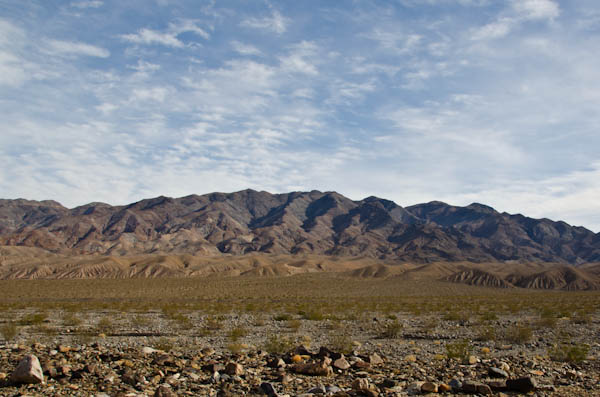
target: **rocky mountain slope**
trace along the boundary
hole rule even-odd
[[[334,192],[297,192],[278,194],[246,190],[229,194],[215,193],[178,198],[158,197],[122,206],[94,203],[69,209],[53,201],[0,200],[0,245],[38,247],[55,253],[70,254],[98,254],[115,256],[157,253],[203,255],[233,254],[238,255],[256,252],[275,254],[312,254],[338,256],[359,256],[404,262],[424,263],[442,261],[496,262],[500,261],[549,262],[576,265],[600,261],[600,236],[584,228],[553,221],[503,213],[481,204],[458,207],[435,201],[405,208],[385,199],[371,197],[356,202]]]

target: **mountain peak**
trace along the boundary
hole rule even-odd
[[[102,203],[92,203],[69,210],[52,201],[0,200],[0,245],[20,245],[37,247],[63,253],[127,255],[159,252],[187,254],[212,253],[243,254],[253,252],[286,254],[307,253],[325,255],[362,256],[388,260],[425,262],[440,261],[471,261],[476,262],[519,261],[567,263],[578,265],[587,262],[600,261],[600,238],[585,228],[572,227],[565,223],[500,213],[485,204],[473,203],[465,207],[454,206],[438,201],[403,208],[392,201],[372,196],[359,201],[354,201],[334,191],[297,192],[277,194],[247,189],[231,193],[214,193],[174,198],[163,196],[141,200],[126,206],[113,206]]]

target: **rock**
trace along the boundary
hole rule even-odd
[[[272,384],[267,382],[263,382],[260,386],[261,389],[264,393],[265,394],[270,397],[277,397],[279,396],[277,392]]]
[[[376,353],[374,353],[369,356],[369,363],[372,365],[380,365],[384,364],[384,360]]]
[[[511,371],[510,370],[510,368],[509,364],[505,363],[506,362],[501,362],[499,366],[499,368],[507,372]]]
[[[494,391],[505,391],[507,390],[506,381],[502,380],[500,381],[491,381],[487,382],[488,386]]]
[[[286,365],[285,361],[283,359],[279,358],[274,358],[269,361],[268,360],[267,366],[271,368],[276,368],[285,367]]]
[[[438,391],[438,386],[435,384],[431,382],[426,382],[421,385],[421,392],[426,393],[437,393]]]
[[[449,383],[449,386],[453,389],[457,391],[462,389],[463,385],[462,382],[456,379],[452,379]]]
[[[151,355],[151,354],[159,352],[160,351],[147,346],[146,346],[142,348],[141,352],[145,355]]]
[[[351,366],[348,362],[344,357],[341,357],[333,362],[333,367],[343,370],[346,370],[350,368]]]
[[[490,367],[488,370],[488,375],[492,378],[508,378],[509,376],[509,374],[505,371],[499,368],[494,367]]]
[[[301,355],[296,354],[291,357],[292,364],[293,363],[299,363],[303,361],[303,359]]]
[[[441,383],[438,387],[438,392],[441,393],[448,392],[452,391],[452,387],[450,385],[443,383]]]
[[[319,385],[308,390],[308,393],[315,394],[326,394],[327,392],[324,386],[323,385]]]
[[[326,392],[326,394],[333,394],[342,393],[342,390],[338,387],[334,385],[330,385],[325,388]]]
[[[377,397],[379,394],[377,390],[373,386],[369,384],[369,381],[365,378],[358,378],[353,381],[351,386],[353,390],[358,392],[366,396],[371,397]]]
[[[509,390],[516,391],[523,393],[526,393],[535,390],[537,385],[535,379],[528,377],[521,377],[523,378],[511,379],[507,379],[506,385]]]
[[[327,376],[333,373],[332,368],[328,366],[324,361],[320,363],[304,363],[296,364],[291,366],[291,370],[296,373],[305,375],[314,376]]]
[[[469,381],[465,381],[462,385],[461,391],[469,393],[477,393],[485,395],[492,395],[492,391],[490,387],[487,385],[479,382]]]
[[[380,386],[384,388],[392,388],[396,387],[397,383],[394,379],[389,378],[385,378],[381,384]]]
[[[361,391],[367,389],[369,389],[369,382],[367,379],[363,378],[358,378],[353,381],[351,386],[353,390],[357,391]]]
[[[239,375],[237,376],[244,374],[244,369],[242,365],[238,363],[235,363],[231,362],[226,365],[225,370],[224,372],[229,375]]]
[[[177,397],[176,393],[172,391],[172,390],[169,386],[165,385],[160,385],[156,390],[154,394],[154,397]]]
[[[38,358],[34,355],[27,355],[21,360],[12,374],[11,373],[10,381],[17,384],[31,384],[44,383],[44,378],[42,369]]]
[[[468,363],[471,365],[477,364],[478,360],[479,359],[475,356],[471,355],[468,358]]]

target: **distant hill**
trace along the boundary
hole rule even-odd
[[[160,253],[164,254],[217,255],[224,254],[239,255],[258,252],[273,254],[308,254],[350,257],[354,256],[414,263],[447,262],[546,262],[578,266],[585,263],[600,262],[600,236],[582,227],[571,226],[564,222],[500,213],[480,203],[458,208],[438,201],[403,208],[391,201],[375,197],[354,201],[334,192],[296,192],[281,194],[245,190],[233,193],[215,193],[178,198],[160,197],[144,200],[124,206],[93,203],[71,209],[66,208],[54,201],[0,200],[0,245],[35,247],[61,254],[78,255],[97,254],[117,256]],[[491,284],[503,285],[501,281],[482,273],[466,273],[456,277],[461,280],[485,280]],[[276,267],[266,271],[275,273],[290,272],[289,268]],[[374,269],[366,273],[382,274],[383,269]]]

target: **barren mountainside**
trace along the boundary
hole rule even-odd
[[[476,204],[458,208],[438,201],[403,208],[391,201],[374,197],[355,202],[335,192],[297,192],[278,194],[246,190],[233,193],[215,193],[178,198],[158,197],[122,206],[94,203],[69,209],[53,201],[0,200],[0,245],[36,247],[62,254],[101,254],[114,256],[159,253],[205,255],[233,254],[238,255],[256,252],[275,254],[308,254],[342,256],[357,256],[406,262],[426,263],[444,261],[496,262],[500,261],[549,262],[576,265],[600,261],[600,236],[582,227],[574,227],[565,223],[498,212],[488,206]],[[486,278],[486,274],[463,274],[463,279]]]

